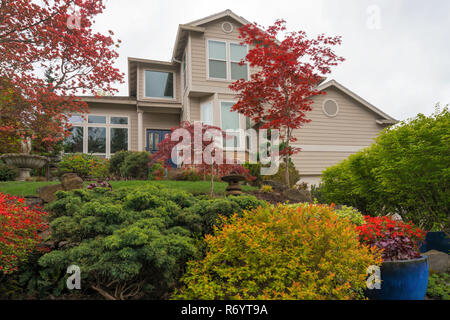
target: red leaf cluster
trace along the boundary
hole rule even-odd
[[[0,193],[0,273],[7,274],[11,273],[17,270],[20,262],[25,260],[28,254],[35,250],[42,240],[40,233],[48,229],[48,224],[46,220],[47,213],[37,209],[32,209],[24,204],[24,199],[11,196],[6,194]]]
[[[426,232],[421,230],[411,222],[407,223],[400,221],[393,220],[386,216],[378,217],[364,216],[365,224],[357,227],[359,232],[360,242],[382,249],[382,257],[384,261],[408,260],[420,257],[419,242],[425,239]]]

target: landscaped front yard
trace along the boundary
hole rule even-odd
[[[183,190],[191,193],[195,195],[204,194],[209,194],[210,188],[210,181],[181,181],[163,180],[159,181],[139,180],[132,180],[130,181],[111,181],[109,182],[113,188],[147,185],[154,185],[174,189]],[[39,182],[32,182],[10,181],[8,182],[0,182],[0,192],[16,196],[33,196],[37,195],[37,189],[44,186],[54,184],[59,184],[59,181]],[[218,195],[223,195],[228,184],[224,182],[214,182],[214,192]],[[243,186],[243,191],[257,190],[257,188],[250,186]],[[91,183],[92,182],[85,182],[85,186]]]

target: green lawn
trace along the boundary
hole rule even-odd
[[[170,180],[156,181],[147,181],[133,180],[131,181],[109,181],[113,188],[144,185],[150,184],[159,186],[163,186],[168,188],[179,189],[195,194],[209,194],[210,186],[210,181],[198,181],[194,182],[188,181],[174,181]],[[10,194],[16,196],[27,196],[36,195],[37,188],[47,185],[53,184],[57,184],[60,182],[29,182],[13,181],[11,182],[0,182],[0,192]],[[227,183],[223,182],[214,182],[214,188],[215,194],[221,195],[225,193]],[[256,190],[256,187],[247,186],[243,186],[243,191]],[[91,182],[85,182],[85,185],[89,184]]]

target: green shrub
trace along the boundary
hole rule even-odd
[[[450,204],[449,188],[450,182],[450,111],[446,108],[440,113],[427,117],[421,114],[410,120],[402,122],[397,126],[384,130],[376,139],[375,143],[370,147],[351,156],[337,165],[329,168],[324,171],[321,178],[322,182],[321,191],[327,203],[345,204],[357,208],[365,214],[375,214],[398,213],[406,220],[410,220],[422,228],[429,230],[438,225],[440,230],[444,231],[449,228]]]
[[[109,295],[117,299],[136,298],[140,297],[164,299],[168,295],[180,276],[186,261],[197,253],[198,249],[190,227],[186,225],[186,221],[196,221],[184,209],[191,206],[194,202],[193,196],[183,191],[165,189],[153,186],[134,188],[121,188],[113,190],[98,188],[91,190],[78,190],[70,192],[59,191],[57,195],[58,199],[48,206],[51,213],[50,224],[52,231],[49,239],[57,243],[65,242],[64,246],[41,257],[38,262],[46,274],[65,274],[68,263],[77,265],[81,268],[82,282],[86,289],[95,290],[105,296]]]
[[[161,180],[164,178],[165,172],[165,168],[163,163],[161,162],[155,162],[149,169],[149,174],[148,179],[151,180]]]
[[[70,173],[75,173],[83,179],[91,178],[94,179],[103,179],[108,176],[109,168],[108,160],[89,154],[65,154],[60,162],[59,161],[58,168],[59,174]]]
[[[265,193],[269,193],[273,192],[273,190],[272,186],[268,185],[262,185],[260,191],[261,189],[261,192]]]
[[[450,300],[450,273],[437,273],[430,275],[427,290],[427,296],[434,299],[446,300]]]
[[[206,176],[204,177],[202,173],[197,170],[189,168],[185,168],[175,175],[175,180],[180,181],[200,181],[208,178]]]
[[[144,180],[148,179],[149,173],[149,161],[150,153],[146,152],[128,152],[120,168],[120,173],[121,177],[129,179],[133,179]]]
[[[303,208],[292,208],[281,206],[260,208],[244,212],[242,217],[235,215],[225,220],[222,228],[216,230],[215,234],[206,236],[207,253],[204,259],[189,262],[186,273],[182,280],[184,286],[172,297],[176,299],[295,299],[364,299],[362,291],[366,286],[366,272],[368,265],[381,265],[381,258],[379,253],[359,243],[356,228],[346,219],[339,219],[330,207],[316,205]]]
[[[286,166],[284,162],[280,162],[279,169],[275,175],[269,175],[263,176],[263,180],[269,180],[284,183],[286,182],[285,177],[285,168]],[[300,175],[294,164],[290,161],[289,164],[289,176],[290,184],[293,185],[300,180]]]
[[[256,179],[250,182],[251,185],[256,186],[261,186],[263,180],[263,176],[261,174],[261,170],[262,166],[260,162],[256,162],[258,163],[244,163],[243,166],[248,170],[250,175],[256,178]]]
[[[120,169],[122,165],[129,153],[129,151],[119,151],[112,155],[109,161],[109,171],[112,175],[116,177],[120,177],[121,176],[120,171]]]
[[[212,233],[214,226],[219,225],[219,216],[229,217],[236,213],[241,214],[245,210],[249,210],[260,206],[264,207],[268,205],[264,200],[260,200],[253,196],[235,196],[231,197],[209,200],[198,200],[192,207],[188,209],[190,216],[200,216],[202,219],[202,229],[197,231],[201,231],[204,233]]]
[[[17,175],[17,170],[10,167],[5,164],[1,161],[0,162],[0,181],[14,181]]]
[[[362,226],[365,222],[363,214],[356,209],[352,207],[349,207],[344,205],[339,209],[335,209],[336,214],[341,218],[345,218],[349,219],[352,223],[358,226]]]

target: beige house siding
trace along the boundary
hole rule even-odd
[[[143,122],[144,130],[149,129],[159,129],[163,130],[170,129],[179,125],[180,123],[180,114],[159,113],[155,113],[145,112],[143,116]]]
[[[143,101],[167,103],[181,102],[182,81],[178,66],[152,65],[154,64],[139,63],[137,73],[137,94],[138,100]],[[169,71],[174,73],[174,99],[167,99],[149,98],[145,96],[145,70],[160,71]]]
[[[298,140],[295,145],[303,148],[303,151],[293,156],[293,161],[302,176],[302,180],[307,180],[312,177],[315,181],[323,170],[328,167],[336,164],[350,155],[367,146],[373,143],[374,139],[383,128],[375,122],[381,117],[347,95],[332,87],[325,90],[326,95],[316,96],[314,99],[313,110],[307,114],[312,121],[294,133]],[[334,117],[330,117],[324,114],[322,107],[324,102],[329,99],[335,100],[339,107],[339,113]]]
[[[213,91],[227,93],[233,93],[228,87],[233,81],[223,80],[212,80],[208,79],[207,70],[208,70],[207,63],[208,65],[207,52],[207,40],[219,40],[237,42],[242,42],[239,38],[239,33],[238,29],[243,25],[228,17],[227,17],[202,25],[206,29],[204,34],[195,33],[191,33],[190,39],[191,43],[192,79],[192,87],[193,89]],[[225,33],[222,29],[222,24],[227,21],[233,25],[233,31],[230,33]]]

